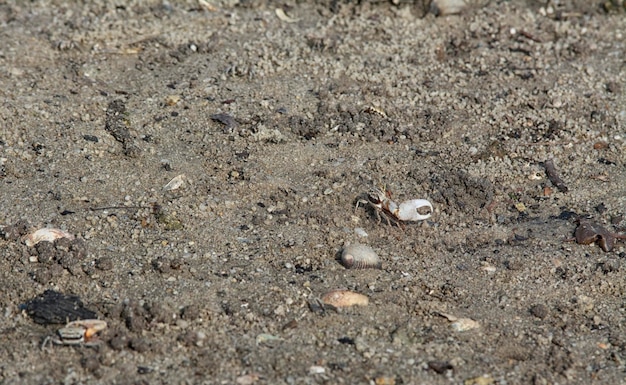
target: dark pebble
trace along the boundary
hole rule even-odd
[[[172,268],[170,262],[167,258],[163,257],[158,257],[158,258],[152,261],[152,265],[155,270],[162,274],[166,274],[171,272]]]
[[[48,266],[47,270],[52,274],[53,279],[57,279],[61,277],[63,274],[65,270],[61,265],[57,264],[53,264],[53,265]]]
[[[70,270],[72,269],[78,264],[76,259],[72,254],[66,253],[62,253],[59,255],[57,255],[57,259],[60,265],[65,269]]]
[[[453,367],[449,362],[445,361],[429,361],[427,364],[429,368],[439,374],[445,374],[446,371],[454,369],[453,368]]]
[[[70,248],[70,252],[78,259],[82,259],[86,257],[88,253],[88,248],[86,243],[83,239],[77,238],[71,242]]]
[[[135,332],[139,332],[143,331],[147,329],[148,323],[145,316],[146,311],[135,302],[132,301],[125,305],[122,311],[121,317],[123,318],[128,329]]]
[[[606,260],[608,261],[601,262],[597,264],[597,268],[601,270],[604,274],[607,274],[613,272],[618,272],[620,269],[620,264],[619,260]]]
[[[152,303],[147,303],[145,307],[147,311],[150,316],[151,321],[170,324],[174,323],[175,321],[174,317],[171,317],[173,313],[170,308],[158,302],[150,302]]]
[[[189,305],[184,308],[181,315],[183,319],[188,320],[194,320],[200,318],[201,313],[200,308],[199,306],[195,305]]]
[[[100,270],[104,271],[108,271],[113,269],[114,266],[112,258],[108,257],[105,256],[100,258],[95,261],[95,267]]]
[[[99,138],[97,136],[93,135],[83,135],[83,138],[84,140],[92,142],[97,143],[99,142]]]
[[[67,252],[69,252],[72,242],[73,241],[65,237],[64,237],[56,240],[55,239],[54,245],[57,250],[61,250]]]
[[[56,253],[56,249],[53,244],[53,243],[45,241],[41,241],[35,245],[35,250],[37,251],[38,261],[41,263],[47,263],[49,264],[54,262],[56,258],[55,259]]]
[[[132,338],[130,341],[129,345],[131,349],[139,353],[143,353],[149,350],[150,348],[150,344],[143,338]]]
[[[92,355],[87,357],[83,357],[81,360],[81,366],[86,370],[91,372],[95,371],[100,368],[100,363],[96,356]]]
[[[548,316],[549,312],[549,311],[548,307],[542,304],[536,304],[531,307],[529,311],[534,316],[538,318],[543,319]]]
[[[520,261],[515,259],[511,259],[504,262],[505,267],[509,270],[515,271],[517,270],[521,270],[523,267],[523,263]]]
[[[109,340],[109,346],[113,349],[117,351],[118,351],[122,350],[128,346],[128,340],[126,336],[120,334],[116,334],[114,337]]]
[[[619,83],[617,82],[610,82],[606,83],[606,88],[608,92],[613,93],[620,93],[621,89],[621,87]]]
[[[45,285],[51,281],[52,279],[52,273],[46,268],[40,268],[35,271],[33,275],[33,279],[38,283]]]
[[[198,333],[192,330],[189,330],[183,334],[179,335],[177,339],[180,343],[181,342],[187,346],[196,346],[196,344],[198,340]]]
[[[15,241],[19,240],[22,236],[26,235],[30,226],[26,220],[20,220],[14,224],[6,227],[2,230],[2,234],[5,239],[9,241]]]
[[[140,374],[148,374],[153,372],[154,370],[153,368],[145,366],[138,366],[137,369],[137,373]],[[137,384],[137,382],[134,383]],[[145,382],[146,384],[148,383],[146,382]],[[143,383],[142,381],[141,383]]]

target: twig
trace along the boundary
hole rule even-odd
[[[553,159],[547,159],[544,163],[547,175],[552,184],[557,187],[560,192],[566,193],[568,190],[568,188],[563,181],[558,175],[554,165]]]

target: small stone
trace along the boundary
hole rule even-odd
[[[126,336],[120,334],[116,334],[114,337],[109,340],[109,344],[111,348],[117,351],[123,350],[128,344],[128,340]]]
[[[149,350],[150,346],[150,344],[143,338],[134,338],[130,341],[129,345],[131,349],[139,353],[143,353]]]
[[[188,320],[194,320],[200,318],[201,314],[200,307],[196,305],[189,305],[184,308],[181,315],[183,319]]]
[[[309,369],[309,374],[321,374],[325,373],[325,368],[320,366],[311,366]]]
[[[453,366],[447,361],[429,361],[427,364],[429,368],[439,374],[445,374],[447,370],[452,370]]]
[[[322,298],[322,302],[325,304],[330,305],[336,308],[344,307],[357,306],[367,306],[369,302],[369,298],[362,294],[353,292],[346,290],[334,290],[325,294]]]
[[[112,258],[104,256],[96,260],[95,265],[96,268],[100,270],[105,271],[112,270],[114,266],[114,264]]]
[[[549,311],[548,307],[542,304],[536,304],[531,307],[529,311],[534,316],[538,318],[543,319],[548,316],[549,312]]]

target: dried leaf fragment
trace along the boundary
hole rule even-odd
[[[626,239],[626,234],[622,235],[611,232],[602,226],[588,219],[578,219],[579,224],[575,231],[575,239],[578,244],[588,245],[594,243],[598,244],[603,251],[607,252],[613,250],[616,239]]]
[[[549,179],[556,188],[560,191],[564,193],[568,192],[568,188],[563,181],[559,176],[556,170],[553,159],[549,159],[544,162],[545,170],[546,168],[546,173]]]

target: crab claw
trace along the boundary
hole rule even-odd
[[[432,204],[428,200],[422,199],[415,199],[403,202],[399,205],[397,209],[393,210],[394,215],[401,221],[417,221],[424,220],[430,218],[434,210]],[[428,211],[426,214],[419,213],[421,212]]]

